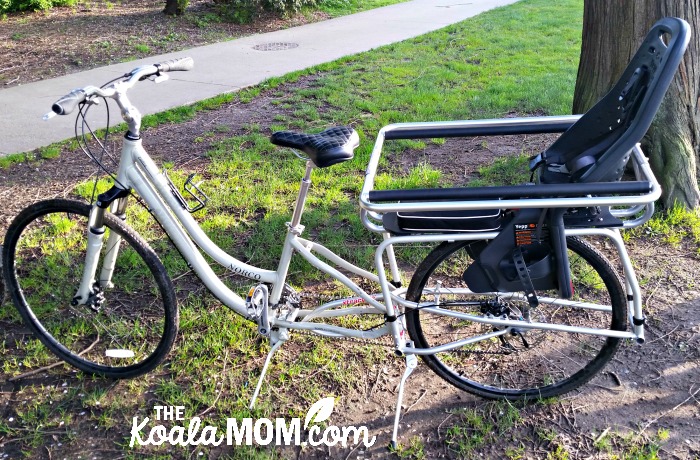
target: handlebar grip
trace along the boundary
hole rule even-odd
[[[188,71],[192,69],[194,65],[194,60],[190,57],[183,58],[175,59],[162,62],[154,65],[162,72],[181,71]]]
[[[68,94],[62,97],[58,100],[52,105],[52,111],[59,115],[66,115],[71,113],[76,107],[79,103],[83,102],[86,98],[86,92],[82,89],[75,89]]]

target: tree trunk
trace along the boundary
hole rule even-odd
[[[179,2],[178,0],[166,0],[166,5],[164,10],[163,11],[164,14],[169,15],[181,15],[183,12],[180,7]]]
[[[700,205],[700,193],[697,180],[700,155],[700,0],[618,0],[612,1],[584,0],[584,14],[581,56],[574,96],[573,113],[583,113],[602,97],[615,83],[653,24],[662,17],[673,16],[685,19],[691,26],[691,37],[689,46],[678,72],[644,141],[645,152],[649,155],[652,168],[663,188],[662,202],[668,207],[676,202],[690,208]]]

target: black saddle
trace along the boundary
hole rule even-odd
[[[359,136],[353,128],[345,126],[340,126],[327,129],[317,134],[308,134],[289,131],[281,131],[273,133],[270,139],[273,144],[297,149],[305,153],[314,164],[320,168],[328,167],[338,163],[352,159],[354,155],[354,149],[359,146]]]

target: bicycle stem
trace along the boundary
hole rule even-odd
[[[140,138],[140,129],[142,118],[140,111],[130,102],[125,92],[133,85],[128,82],[120,82],[115,85],[115,92],[114,99],[120,108],[123,120],[128,124],[128,131],[127,136],[131,135],[132,137],[136,139]]]

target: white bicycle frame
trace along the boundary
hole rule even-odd
[[[282,330],[303,329],[327,336],[371,339],[388,334],[392,335],[397,353],[426,355],[449,350],[510,332],[512,327],[547,330],[636,339],[640,342],[644,339],[643,323],[634,319],[643,318],[640,289],[631,263],[618,230],[601,228],[565,229],[566,236],[598,235],[608,238],[616,248],[623,266],[628,296],[631,331],[575,327],[563,324],[528,322],[477,316],[408,301],[403,296],[406,291],[389,282],[385,267],[385,257],[394,280],[399,281],[400,275],[393,249],[395,245],[452,241],[487,240],[495,238],[499,232],[486,232],[392,236],[379,224],[383,213],[401,211],[545,207],[628,206],[613,211],[614,216],[631,218],[623,226],[628,227],[639,225],[651,216],[660,189],[638,145],[632,152],[638,180],[649,180],[653,188],[647,195],[630,197],[610,196],[505,200],[452,201],[389,203],[374,203],[369,200],[385,137],[390,132],[428,128],[437,134],[462,127],[535,125],[554,122],[573,123],[578,117],[539,117],[519,119],[400,124],[387,126],[380,131],[370,161],[360,198],[362,221],[368,229],[382,233],[384,239],[375,252],[375,274],[349,263],[324,246],[301,237],[304,227],[300,224],[314,166],[309,160],[283,247],[277,270],[266,270],[244,263],[219,248],[202,230],[178,197],[174,195],[171,183],[143,148],[139,134],[141,115],[126,98],[126,90],[145,75],[154,74],[155,67],[147,66],[135,70],[130,78],[105,89],[89,87],[83,89],[90,94],[113,98],[121,108],[123,117],[129,123],[129,135],[125,136],[115,184],[125,192],[131,188],[141,196],[182,255],[209,290],[225,305],[243,317],[257,319],[248,310],[246,301],[226,286],[207,263],[200,250],[234,273],[271,286],[265,308],[276,306],[282,298],[291,258],[296,253],[318,269],[347,286],[357,296],[326,303],[311,310],[298,310],[281,317],[269,316],[270,326]],[[430,348],[415,348],[406,338],[402,314],[406,308],[420,308],[424,312],[493,325],[497,331]],[[89,232],[85,268],[76,299],[86,301],[96,280],[104,287],[109,287],[116,259],[116,250],[108,251],[97,279],[98,257],[103,245],[102,216],[105,211],[98,203],[91,213],[91,229],[99,229]],[[378,314],[388,318],[384,325],[369,331],[356,330],[311,320],[361,314]],[[315,253],[339,268],[380,285],[381,294],[370,295],[339,270],[318,257]],[[542,299],[560,305],[609,311],[611,307],[557,299]],[[125,193],[111,204],[111,211],[117,215],[123,215],[126,207]],[[119,237],[112,232],[106,243],[109,248],[118,248]],[[449,289],[450,293],[470,294],[469,289]],[[502,297],[523,295],[515,293],[497,293]]]
[[[197,222],[172,193],[169,180],[155,164],[143,148],[140,140],[125,139],[116,181],[122,187],[134,189],[143,199],[182,255],[209,290],[225,305],[240,315],[251,319],[245,300],[226,286],[214,272],[202,255],[200,249],[218,263],[235,273],[261,283],[268,283],[273,286],[269,296],[269,305],[274,306],[280,301],[292,255],[298,253],[312,265],[350,288],[358,296],[328,303],[312,311],[299,311],[298,318],[307,320],[306,324],[287,321],[272,322],[272,326],[294,329],[306,329],[330,336],[347,336],[361,338],[375,338],[393,331],[396,336],[402,336],[397,324],[392,324],[396,331],[386,327],[367,332],[318,323],[309,323],[308,319],[370,313],[387,314],[382,295],[370,295],[337,269],[315,256],[314,252],[347,271],[379,284],[379,277],[344,260],[322,245],[299,237],[304,227],[299,224],[310,182],[310,175],[314,164],[307,162],[306,172],[293,217],[288,229],[277,271],[265,270],[245,263],[228,254],[220,248],[202,231]],[[85,270],[77,297],[90,293],[97,273],[98,259],[102,245],[103,234],[89,232]],[[106,251],[107,256],[97,279],[103,285],[110,284],[117,251]],[[114,214],[122,214],[126,198],[119,198],[112,207]],[[109,248],[117,247],[120,237],[112,232],[106,243]],[[335,308],[354,304],[365,301],[370,307],[356,307],[344,308],[339,313]],[[403,290],[389,287],[388,292],[398,301]],[[100,207],[94,205],[90,221],[95,221],[94,215],[100,212]]]
[[[272,319],[272,326],[288,329],[303,329],[329,336],[342,336],[371,339],[390,333],[394,336],[397,349],[401,353],[428,354],[455,349],[471,343],[507,333],[510,327],[523,327],[523,322],[519,321],[476,316],[434,307],[420,306],[425,312],[493,325],[502,329],[495,332],[427,349],[406,347],[402,325],[395,321],[371,331],[363,331],[309,321],[314,319],[363,314],[400,315],[405,308],[415,308],[419,306],[402,298],[405,289],[398,289],[388,281],[384,260],[386,256],[390,267],[396,267],[393,245],[493,239],[499,232],[460,234],[415,235],[391,237],[380,227],[386,238],[377,248],[375,258],[376,275],[349,263],[320,244],[300,237],[303,227],[300,223],[313,164],[308,162],[295,210],[287,232],[277,270],[265,270],[245,263],[226,253],[211,240],[172,192],[169,180],[146,153],[139,140],[125,139],[116,183],[124,187],[133,188],[144,200],[183,256],[208,289],[225,305],[244,317],[251,319],[244,299],[229,289],[214,272],[202,255],[200,249],[218,263],[235,273],[258,282],[273,285],[269,297],[269,305],[274,306],[280,301],[292,255],[296,252],[312,265],[350,288],[358,297],[342,299],[322,305],[313,310],[303,310],[294,318]],[[600,235],[612,241],[622,261],[630,299],[629,318],[641,317],[641,293],[621,236],[616,229],[566,229],[567,236]],[[560,324],[531,322],[527,328],[599,335],[643,340],[643,325],[634,325],[632,332],[577,327]],[[101,245],[101,235],[90,233],[86,268],[79,292],[88,292],[93,283]],[[314,252],[343,269],[378,284],[381,288],[382,295],[370,295],[337,269],[315,256]],[[608,311],[610,307],[559,299],[541,298],[542,302]],[[105,261],[99,276],[100,283],[106,284],[110,282],[114,261]],[[124,197],[114,204],[115,213],[123,213],[122,204]],[[449,289],[449,293],[470,294],[469,289]],[[369,307],[347,307],[364,301]],[[108,247],[113,247],[119,242],[107,240]],[[637,150],[635,154],[638,161],[642,152]],[[114,258],[116,251],[106,251]],[[415,209],[431,209],[423,205]],[[499,295],[522,296],[514,293]],[[393,273],[394,279],[398,279],[398,273]],[[119,238],[115,233],[109,238]]]

